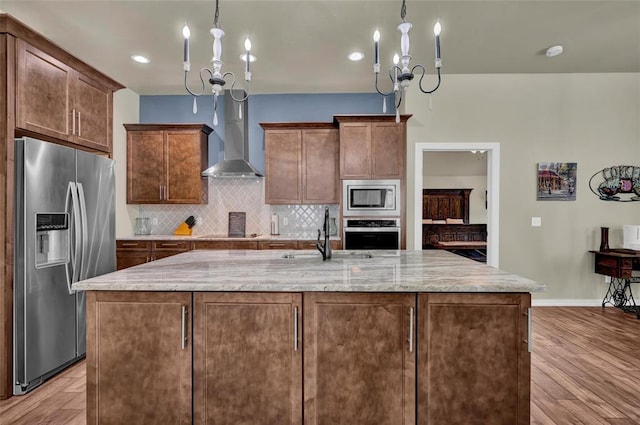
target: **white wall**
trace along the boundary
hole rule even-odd
[[[604,168],[616,165],[640,165],[640,74],[632,74],[444,75],[442,87],[433,95],[432,110],[429,110],[429,97],[418,92],[414,83],[405,99],[404,112],[414,115],[408,122],[407,190],[408,204],[407,232],[410,236],[414,231],[414,143],[499,143],[501,151],[500,212],[500,268],[547,284],[547,291],[533,297],[572,300],[581,299],[600,300],[606,291],[604,277],[593,273],[593,259],[588,250],[599,248],[600,226],[610,226],[610,246],[622,246],[621,225],[640,221],[640,202],[619,203],[600,201],[588,188],[589,177]],[[578,162],[577,201],[536,201],[536,165],[543,161]],[[542,217],[542,227],[534,228],[530,226],[532,216]]]
[[[114,105],[113,122],[113,158],[116,162],[116,185],[115,189],[116,203],[116,238],[129,236],[132,234],[133,222],[138,215],[138,206],[130,206],[126,204],[126,131],[122,124],[127,123],[139,123],[139,95],[129,89],[122,89],[114,93],[113,101]]]

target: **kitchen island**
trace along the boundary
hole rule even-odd
[[[87,290],[87,424],[135,423],[208,424],[449,424],[528,424],[530,375],[530,292],[543,290],[545,285],[442,251],[334,251],[332,259],[324,262],[316,251],[193,251],[73,284],[75,290]]]

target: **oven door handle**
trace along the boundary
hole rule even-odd
[[[344,231],[347,232],[398,232],[400,231],[400,227],[345,227]]]

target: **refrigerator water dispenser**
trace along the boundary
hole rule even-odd
[[[41,268],[69,263],[69,217],[67,213],[36,213],[36,220],[35,263],[36,268]]]

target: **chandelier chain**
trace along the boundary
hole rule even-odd
[[[407,1],[403,0],[401,8],[401,16],[402,22],[407,22],[405,21],[406,11],[406,2]]]

